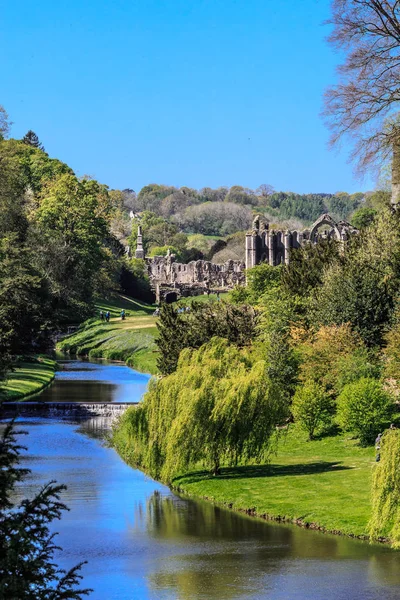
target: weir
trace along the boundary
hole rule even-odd
[[[64,402],[41,402],[27,401],[25,402],[4,402],[0,408],[0,417],[29,416],[49,416],[66,417],[70,416],[79,417],[86,417],[99,416],[113,418],[117,417],[122,414],[128,407],[138,405],[138,402],[130,402],[118,403],[114,402],[100,403]]]

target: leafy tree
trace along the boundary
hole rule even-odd
[[[176,215],[175,220],[184,231],[192,233],[200,233],[206,235],[228,235],[235,232],[248,229],[252,221],[252,212],[248,206],[241,206],[232,202],[211,202],[193,206],[189,206],[181,215]]]
[[[152,303],[155,301],[155,295],[151,288],[149,277],[145,261],[141,259],[132,258],[123,262],[120,273],[120,285],[122,290],[129,295],[145,302]]]
[[[61,549],[54,544],[54,534],[50,534],[49,524],[53,521],[61,518],[62,511],[68,509],[60,500],[60,494],[67,487],[49,482],[30,500],[26,499],[15,506],[12,500],[16,492],[16,484],[24,479],[30,470],[18,467],[20,451],[24,448],[17,443],[16,435],[22,432],[16,432],[10,422],[4,429],[0,443],[0,553],[2,558],[0,564],[0,597],[21,600],[79,600],[93,590],[77,588],[82,577],[79,572],[84,562],[66,572],[54,563],[54,552]]]
[[[303,297],[308,297],[312,290],[313,290],[322,284],[325,269],[331,264],[336,263],[339,259],[339,244],[334,240],[322,240],[315,244],[308,244],[300,248],[291,251],[289,264],[284,266],[282,274],[282,282],[283,288],[287,293]]]
[[[33,147],[41,150],[44,152],[45,150],[43,145],[40,141],[36,133],[31,130],[29,130],[25,135],[22,140],[23,143]]]
[[[332,414],[333,410],[332,399],[327,395],[326,390],[323,386],[313,381],[308,381],[303,385],[298,387],[294,396],[291,409],[295,420],[308,432],[310,440],[314,439],[315,433],[322,428],[327,427],[332,423]]]
[[[225,198],[225,202],[235,203],[237,204],[257,206],[258,202],[258,199],[253,190],[237,185],[231,187],[228,192]]]
[[[157,344],[159,351],[157,366],[161,374],[169,374],[176,370],[180,353],[185,348],[198,348],[216,336],[227,339],[228,341],[241,347],[250,345],[255,334],[257,321],[256,312],[248,305],[237,306],[224,302],[203,303],[192,301],[190,313],[178,314],[175,305],[163,305],[157,325],[158,331]]]
[[[0,141],[4,139],[8,136],[10,128],[11,123],[10,123],[8,115],[6,111],[2,105],[0,105]]]
[[[317,323],[326,325],[350,323],[354,331],[358,333],[367,345],[371,347],[381,344],[384,332],[393,317],[400,279],[400,231],[398,216],[384,211],[376,219],[374,227],[365,229],[359,236],[355,236],[347,247],[341,262],[332,264],[325,272],[323,278],[323,285],[316,289],[313,295],[313,306],[311,317]]]
[[[245,302],[247,302],[253,305],[260,303],[263,295],[269,290],[273,288],[278,288],[280,284],[281,274],[281,266],[273,267],[265,263],[263,263],[248,270],[246,275],[247,279],[247,283],[246,287],[238,286],[230,293],[231,301],[238,304]]]
[[[353,226],[359,229],[363,229],[367,227],[372,224],[377,214],[377,210],[370,208],[366,207],[362,207],[355,211],[351,217],[351,221]]]
[[[78,181],[73,175],[65,174],[55,180],[46,190],[46,194],[42,199],[39,207],[34,216],[35,237],[33,241],[37,246],[39,268],[45,272],[55,301],[55,307],[72,310],[78,314],[86,310],[91,301],[95,277],[104,259],[102,244],[108,235],[108,225],[109,207],[104,187],[92,180]]]
[[[372,513],[368,528],[372,540],[378,541],[384,537],[389,539],[393,548],[399,549],[400,545],[400,431],[395,429],[393,430],[387,430],[381,438],[380,447],[380,461],[376,466],[373,473],[372,486]]]
[[[390,419],[394,411],[394,405],[392,397],[384,390],[381,383],[375,379],[366,378],[362,378],[357,381],[349,384],[344,387],[337,400],[337,420],[342,429],[348,431],[353,431],[359,438],[362,445],[367,445],[373,442],[378,434]]]
[[[12,356],[37,349],[44,346],[48,340],[49,328],[49,296],[47,287],[42,277],[32,265],[32,253],[25,248],[18,246],[16,235],[11,234],[0,239],[0,353]]]
[[[365,365],[367,361],[367,351],[360,337],[353,332],[349,324],[338,326],[323,326],[316,333],[311,335],[308,339],[298,346],[298,351],[300,358],[300,366],[299,377],[301,381],[306,382],[313,381],[321,386],[331,395],[337,395],[344,385],[357,379],[370,372]]]
[[[249,350],[242,350],[219,338],[215,338],[197,350],[186,349],[182,352],[177,371],[153,384],[138,411],[127,411],[122,418],[121,427],[129,427],[131,441],[130,456],[132,461],[145,467],[154,476],[169,482],[178,474],[192,468],[200,461],[206,464],[214,474],[219,475],[221,464],[236,464],[240,460],[261,460],[268,449],[270,437],[276,425],[287,413],[287,407],[277,392],[273,382],[266,377],[265,362]]]

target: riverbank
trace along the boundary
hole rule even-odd
[[[190,473],[173,480],[172,487],[182,493],[211,501],[237,511],[271,520],[288,522],[328,532],[363,538],[367,538],[367,527],[370,516],[370,489],[372,472],[374,465],[374,448],[363,448],[347,435],[332,436],[309,442],[305,433],[292,424],[288,431],[281,435],[276,456],[272,457],[271,464],[228,468],[223,468],[220,476],[215,477],[204,471]]]
[[[347,435],[328,436],[309,442],[306,434],[294,425],[290,425],[288,430],[280,434],[276,454],[272,456],[270,464],[222,468],[220,476],[214,476],[205,471],[195,471],[173,479],[171,488],[180,493],[194,498],[206,500],[233,510],[269,520],[292,523],[313,529],[353,537],[366,538],[371,509],[370,500],[371,477],[375,463],[374,447],[363,448]],[[131,460],[129,430],[121,428],[114,433],[114,446],[124,460],[133,466]]]
[[[157,349],[155,341],[157,334],[156,319],[153,315],[155,307],[116,293],[111,299],[101,299],[96,304],[96,316],[82,324],[76,332],[63,338],[57,345],[57,350],[78,356],[84,356],[90,359],[100,358],[123,361],[129,366],[139,371],[152,374],[156,374]],[[101,321],[99,317],[100,309],[104,313],[110,310],[111,317],[109,322]],[[121,309],[125,310],[126,318],[122,321],[120,315]]]
[[[21,400],[40,392],[54,381],[57,362],[47,357],[39,357],[25,357],[14,365],[14,370],[9,373],[6,381],[0,388],[0,398],[4,401],[12,401]]]

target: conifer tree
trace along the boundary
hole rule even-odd
[[[43,151],[44,153],[45,149],[43,145],[40,141],[36,133],[31,130],[29,130],[25,135],[22,140],[22,142],[35,148],[37,148]]]
[[[68,509],[60,500],[60,494],[65,489],[65,485],[57,485],[52,481],[43,486],[37,495],[30,500],[25,499],[17,505],[13,504],[12,498],[15,493],[15,487],[18,482],[22,481],[30,470],[18,467],[20,453],[23,447],[17,443],[17,435],[25,432],[15,431],[13,423],[7,423],[0,443],[0,598],[19,600],[80,600],[85,595],[89,594],[91,590],[78,588],[79,581],[83,577],[78,573],[84,563],[79,564],[68,571],[59,568],[54,562],[54,552],[61,549],[54,543],[54,534],[50,534],[49,524],[56,519],[60,519],[62,511]]]

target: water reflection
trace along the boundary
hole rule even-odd
[[[196,502],[174,495],[166,488],[123,463],[115,452],[104,444],[102,438],[108,430],[108,419],[96,417],[83,421],[44,419],[24,419],[19,421],[29,433],[22,442],[28,447],[22,462],[33,471],[18,491],[19,496],[31,495],[46,481],[53,479],[68,485],[64,499],[71,509],[54,528],[61,533],[57,541],[65,550],[56,559],[65,569],[83,560],[89,560],[83,571],[85,586],[94,588],[93,600],[139,600],[143,599],[222,600],[267,598],[273,600],[397,600],[400,596],[400,554],[385,548],[288,526],[270,524],[237,514],[203,502]],[[120,393],[128,400],[125,387],[133,384],[125,379],[126,373],[121,373],[120,384],[111,383],[103,369],[109,365],[69,364],[54,385],[45,392],[48,400],[80,398],[88,393],[100,400]]]
[[[63,359],[59,361],[60,369],[56,374],[55,382],[40,394],[40,400],[46,402],[139,402],[147,388],[150,375],[137,372],[122,364],[110,364],[105,361],[93,362]]]
[[[29,449],[22,462],[32,469],[32,474],[19,491],[20,495],[32,494],[43,482],[52,479],[67,483],[68,488],[64,499],[71,509],[55,527],[60,533],[59,542],[65,551],[56,558],[65,569],[85,558],[90,562],[84,569],[85,585],[95,588],[94,600],[164,598],[226,600],[259,598],[313,600],[350,598],[355,599],[393,600],[400,595],[400,555],[387,549],[339,537],[324,535],[291,526],[273,525],[231,512],[204,502],[196,502],[173,495],[168,489],[123,463],[115,452],[101,443],[99,438],[106,429],[104,420],[95,418],[80,423],[26,418],[22,424],[30,433],[24,440]]]

